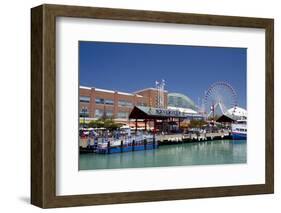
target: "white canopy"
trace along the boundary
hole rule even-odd
[[[178,110],[183,113],[188,114],[199,114],[194,110],[189,108],[185,108],[177,107],[168,106],[168,109],[174,110]]]
[[[244,109],[240,107],[235,107],[231,108],[227,110],[227,114],[228,114],[241,117],[247,117],[247,111]]]

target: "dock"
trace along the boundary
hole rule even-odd
[[[203,133],[197,134],[193,133],[183,134],[177,134],[161,135],[157,135],[156,138],[160,145],[169,143],[170,144],[174,143],[191,142],[197,142],[208,141],[224,139],[230,139],[231,137],[231,136],[229,132],[215,132],[213,133]]]
[[[128,144],[124,144],[122,140],[116,141],[115,140],[115,144],[109,143],[102,143],[102,145],[93,139],[88,138],[80,139],[80,153],[100,153],[105,154],[125,152],[145,150],[154,149],[162,145],[169,145],[181,143],[202,142],[210,141],[215,140],[230,139],[231,137],[230,132],[213,132],[211,133],[199,133],[177,134],[163,134],[155,135],[155,140],[154,138],[148,141],[146,140],[140,141],[140,143],[135,143],[135,142]]]

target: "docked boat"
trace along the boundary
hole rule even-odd
[[[93,131],[89,131],[85,134],[86,131],[81,131],[79,134],[79,148],[81,153],[89,153],[108,154],[126,152],[145,150],[149,150],[158,148],[158,145],[154,135],[149,133],[140,131],[131,135],[131,128],[125,128],[127,129],[122,128],[122,130],[117,131],[109,133],[108,131],[101,130],[98,132]]]
[[[139,134],[141,135],[132,136],[125,138],[118,139],[110,138],[106,139],[102,142],[97,144],[97,146],[96,153],[103,154],[108,154],[126,152],[134,151],[147,150],[156,149],[158,146],[154,139],[153,135],[143,134]]]
[[[237,140],[246,140],[247,138],[247,121],[245,120],[237,120],[236,122],[232,124],[231,129],[231,131],[232,139]]]

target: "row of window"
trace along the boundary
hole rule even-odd
[[[95,117],[99,118],[104,117],[113,117],[113,110],[105,110],[105,111],[100,109],[96,109],[95,112]]]
[[[114,101],[112,99],[108,99],[96,98],[95,101],[96,104],[103,104],[110,105],[114,105]]]
[[[103,104],[110,105],[114,105],[114,100],[110,99],[96,98],[95,101],[96,104]],[[133,107],[133,103],[129,101],[125,100],[119,100],[118,102],[118,106],[123,107]],[[80,96],[80,103],[90,103],[90,97],[86,96]],[[142,103],[138,103],[138,105],[142,106],[146,106],[146,104]]]
[[[95,112],[95,116],[96,118],[107,117],[113,117],[113,112],[112,110],[108,110],[104,111],[105,110],[96,109]],[[129,114],[128,112],[118,112],[116,118],[119,118],[124,119],[128,118]]]
[[[127,112],[118,112],[117,114],[117,118],[123,119],[127,119],[129,115],[129,113]]]
[[[80,103],[90,103],[90,97],[86,96],[80,96]]]
[[[118,103],[119,106],[124,107],[133,107],[133,105],[130,101],[124,100],[119,100]]]
[[[101,109],[96,109],[95,112],[95,118],[103,118],[101,117],[112,118],[113,116],[113,110],[105,110],[105,111]],[[118,112],[116,118],[125,119],[127,119],[129,115],[129,113],[127,112]],[[80,113],[80,117],[89,117],[89,112],[87,108],[83,108],[83,110],[81,109]]]
[[[237,131],[243,132],[247,132],[247,129],[244,129],[236,128]]]

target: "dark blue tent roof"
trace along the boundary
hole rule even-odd
[[[159,108],[147,107],[139,106],[135,106],[129,116],[130,119],[158,119],[177,118],[186,118],[186,115],[178,110],[165,109]]]

